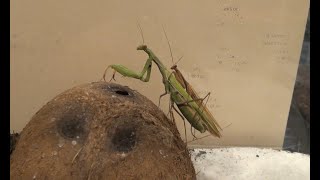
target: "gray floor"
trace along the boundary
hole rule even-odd
[[[285,137],[284,142],[283,149],[294,152],[298,152],[308,154],[310,153],[310,90],[310,43],[310,25],[309,21],[310,17],[309,15],[304,39],[303,46],[300,59],[300,63],[298,71],[297,78],[293,95],[292,102],[288,119]]]

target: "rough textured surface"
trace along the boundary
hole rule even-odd
[[[249,148],[220,148],[218,149],[195,149],[192,153],[192,158],[197,174],[197,179],[202,180],[254,180],[259,179],[278,180],[282,179],[299,180],[310,180],[310,156],[298,153],[293,153],[269,149]]]
[[[61,94],[48,103],[38,111],[20,134],[20,138],[11,156],[10,173],[11,179],[118,179],[195,179],[195,172],[191,161],[189,152],[181,139],[175,125],[149,100],[137,92],[126,87],[111,83],[97,82],[76,87]]]
[[[16,144],[19,139],[19,134],[17,133],[14,133],[10,134],[10,154],[14,151]]]

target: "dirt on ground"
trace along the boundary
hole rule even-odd
[[[196,179],[195,171],[187,148],[173,122],[167,118],[163,112],[148,99],[130,88],[112,83],[96,82],[75,87],[59,95],[49,102],[36,113],[21,133],[10,160],[10,179],[138,179]]]

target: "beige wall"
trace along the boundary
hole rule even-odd
[[[168,48],[161,25],[165,26],[171,43],[175,61],[183,54],[184,58],[177,64],[188,80],[202,97],[211,90],[212,94],[208,107],[223,127],[233,123],[223,131],[223,139],[205,138],[192,143],[197,146],[246,146],[281,147],[282,145],[304,32],[309,4],[308,0],[275,0],[267,1],[245,0],[233,0],[171,1],[165,0],[159,1],[143,0],[135,1],[107,0],[103,1],[97,0],[88,1],[80,0],[57,1],[39,0],[30,1],[16,0],[11,2],[11,39],[10,43],[11,65],[10,70],[11,80],[10,129],[20,132],[36,111],[55,96],[67,89],[80,84],[100,80],[106,66],[112,64],[122,64],[136,71],[141,71],[147,57],[144,53],[136,51],[136,46],[143,43],[135,22],[139,19],[142,27],[146,44],[154,51],[168,68],[172,65]],[[163,93],[164,89],[158,69],[154,65],[150,82],[144,83],[134,79],[122,78],[118,75],[117,82],[135,89],[157,103],[159,95]],[[168,109],[168,97],[164,97],[161,107],[166,113]],[[184,133],[182,120],[176,116],[182,136]]]

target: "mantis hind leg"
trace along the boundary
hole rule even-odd
[[[200,98],[187,101],[179,103],[177,103],[177,106],[189,106],[189,104],[188,103],[197,101],[201,101],[201,105],[200,108],[206,106],[207,103],[209,99],[211,93],[209,92],[204,98]],[[191,132],[192,137],[193,135],[193,140],[191,141],[190,142],[194,141],[194,140],[201,139],[205,137],[208,137],[206,136],[199,138],[197,138],[195,134],[196,132],[194,127],[193,129],[192,125],[190,130]],[[195,117],[200,114],[198,113],[200,112],[196,112],[193,116],[193,119],[197,119]],[[207,99],[206,103],[204,105],[202,104],[205,99]],[[200,119],[199,119],[195,122],[198,123]],[[203,112],[203,109],[202,110]],[[193,130],[195,131],[192,131]]]
[[[191,101],[201,101],[201,104],[200,108],[202,108],[202,113],[204,109],[201,107],[205,107],[209,99],[211,93],[210,92],[203,98],[201,98],[193,100]],[[203,102],[207,97],[207,100],[205,104],[203,106]],[[194,120],[195,118],[195,116],[200,113],[197,113],[199,112],[195,113],[195,114],[193,118]],[[195,131],[194,133],[194,137],[197,139],[195,135]],[[199,119],[198,121],[196,121],[198,124]]]
[[[210,92],[203,98],[194,99],[182,102],[176,104],[179,106],[188,105],[189,105],[190,101],[191,102],[201,101],[202,104],[203,102],[206,98],[209,98],[211,93]]]
[[[201,107],[205,107],[210,97],[211,93],[209,92],[204,98],[200,98],[187,101],[179,103],[176,103],[178,107],[179,106],[186,106],[190,105],[188,103],[197,101],[201,101],[201,105],[200,108],[202,108],[202,113],[204,109]],[[196,115],[200,113],[195,113],[193,117],[194,120],[196,116]],[[206,103],[203,105],[203,101],[206,99],[207,99]],[[195,137],[195,132],[193,136]],[[198,124],[199,119],[197,122]],[[192,128],[191,131],[192,133]]]
[[[160,101],[162,97],[168,94],[166,91],[165,93],[161,94],[159,98],[158,105],[159,108],[160,106]]]
[[[172,109],[174,109],[179,116],[184,120],[185,119],[183,115],[174,107],[174,103],[170,98],[169,110],[168,114],[172,112]]]
[[[174,116],[172,109],[174,109],[176,112],[182,119],[184,123],[185,136],[185,140],[186,144],[188,142],[187,138],[187,134],[186,129],[185,119],[181,113],[179,113],[179,111],[174,107],[174,103],[170,98],[169,110],[170,116],[174,123],[175,124],[176,124]]]
[[[192,137],[193,135],[193,140],[197,139],[196,135],[195,134],[196,132],[194,127],[193,129],[192,125],[190,130]]]
[[[185,119],[183,117],[184,129],[185,133],[184,131],[185,135],[185,139],[186,145],[188,141],[187,138],[186,126]],[[192,127],[192,126],[191,125],[191,127]]]
[[[187,137],[186,126],[185,119],[182,114],[180,114],[178,110],[174,107],[174,104],[172,104],[172,108],[176,111],[177,114],[179,114],[183,121],[184,125],[185,134],[185,138],[186,142],[185,140],[186,144],[188,142]]]

